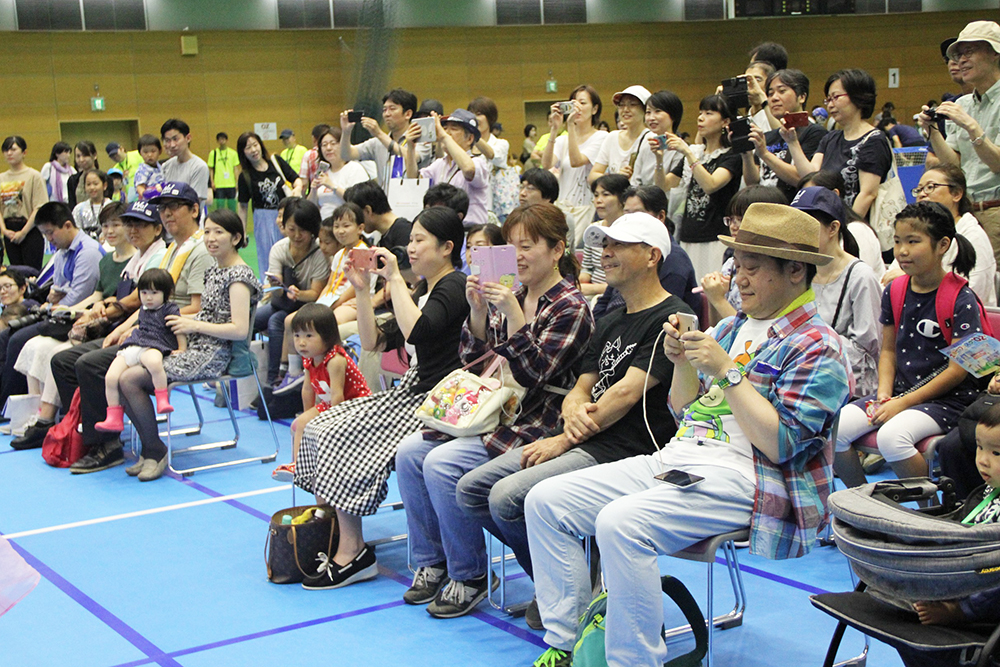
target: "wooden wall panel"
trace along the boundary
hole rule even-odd
[[[394,32],[395,43],[385,53],[394,63],[388,82],[439,100],[449,112],[482,93],[495,98],[511,144],[519,147],[526,101],[564,99],[579,82],[595,84],[605,101],[605,118],[612,118],[611,95],[629,84],[640,83],[653,91],[667,87],[681,96],[687,110],[681,128],[693,132],[699,98],[714,91],[720,79],[743,72],[751,45],[769,39],[782,42],[791,54],[791,63],[812,78],[811,105],[819,102],[826,77],[838,68],[859,67],[871,71],[879,86],[879,103],[892,99],[901,119],[908,119],[925,101],[953,88],[936,46],[972,20],[983,18],[977,11],[896,15],[573,26],[543,26],[405,29]],[[214,133],[225,130],[233,140],[256,121],[294,128],[301,142],[308,145],[310,128],[318,122],[337,122],[339,111],[352,105],[356,63],[364,61],[357,32],[331,31],[198,32],[200,52],[196,57],[180,57],[180,33],[5,33],[7,51],[18,54],[17,71],[0,74],[0,86],[8,93],[3,104],[3,134],[22,133],[29,143],[31,164],[40,164],[59,135],[59,121],[139,118],[140,131],[157,134],[166,117],[182,117],[192,126],[194,151],[204,156],[214,145]],[[109,109],[102,115],[88,111],[94,83],[99,84]],[[902,89],[884,90],[888,67],[900,67]],[[556,95],[544,92],[550,70],[560,84]]]

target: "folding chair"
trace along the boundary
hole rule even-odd
[[[707,563],[707,593],[706,614],[708,633],[708,647],[705,659],[705,667],[711,667],[713,656],[713,643],[714,627],[724,630],[742,625],[743,616],[746,605],[746,596],[735,543],[749,540],[749,527],[705,539],[671,556],[687,560]],[[732,585],[735,599],[734,607],[730,612],[714,617],[714,585],[713,568],[717,552],[721,547]],[[683,625],[665,631],[664,635],[667,639],[685,634],[691,631],[691,625]]]
[[[257,371],[256,358],[250,350],[250,342],[253,336],[253,321],[256,307],[252,307],[250,315],[250,326],[245,344],[233,343],[233,357],[225,375],[210,380],[220,382],[233,432],[232,439],[195,445],[174,450],[172,440],[173,435],[200,433],[205,421],[193,388],[205,382],[204,378],[196,380],[169,383],[168,388],[172,390],[184,386],[192,397],[199,420],[198,425],[174,430],[172,426],[171,413],[167,414],[167,430],[165,434],[167,438],[168,469],[172,472],[185,476],[190,476],[197,472],[254,462],[268,463],[275,461],[280,450],[278,437],[266,403],[262,401],[274,444],[273,453],[202,465],[177,470],[173,464],[173,457],[182,454],[236,448],[241,435],[238,421],[232,405],[231,386],[235,386],[235,381],[253,375],[259,395],[264,395]]]

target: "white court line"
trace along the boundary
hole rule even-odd
[[[3,535],[8,539],[13,539],[103,523],[142,516],[194,507],[231,500],[287,490],[291,488],[290,484],[280,486],[200,500],[104,517],[14,533]]]

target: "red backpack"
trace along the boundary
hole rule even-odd
[[[968,281],[953,272],[947,272],[938,288],[935,299],[936,320],[948,346],[952,343],[953,324],[956,300],[959,292],[963,286],[967,285]],[[898,330],[901,320],[906,291],[910,278],[907,274],[894,279],[890,286],[890,299],[894,321]],[[987,336],[995,337],[983,305],[976,294],[972,292],[978,304],[982,330]]]

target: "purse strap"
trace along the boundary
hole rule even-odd
[[[293,554],[296,566],[302,575],[306,577],[312,576],[305,572],[300,563],[299,559],[297,541],[297,526],[293,524],[291,527],[292,542],[293,548]],[[334,528],[334,517],[331,517],[330,524],[330,530],[328,542],[328,547],[326,553],[331,562],[333,558],[332,547]]]
[[[857,259],[848,266],[845,278],[834,315],[830,326],[835,329],[838,318],[841,311],[846,292],[851,274],[856,264],[861,261]]]

